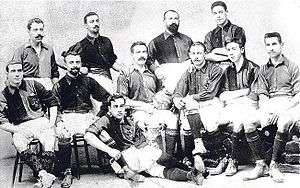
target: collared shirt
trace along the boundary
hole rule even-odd
[[[263,65],[260,70],[259,75],[257,91],[255,91],[259,94],[264,94],[270,97],[281,96],[293,96],[299,93],[300,89],[300,74],[298,65],[292,62],[284,56],[283,55],[282,61],[277,65],[276,66],[269,60],[267,64]]]
[[[141,146],[146,143],[146,139],[142,132],[142,130],[134,123],[132,118],[131,117],[127,117],[123,120],[119,120],[107,114],[106,116],[103,116],[89,127],[86,131],[94,134],[98,137],[100,135],[101,135],[102,130],[105,130],[112,138],[116,143],[117,148],[121,150],[122,151],[132,146],[133,145],[137,147]]]
[[[116,61],[117,57],[114,52],[113,46],[109,38],[102,36],[99,35],[97,38],[93,38],[89,36],[85,37],[84,39],[72,46],[71,46],[69,50],[75,51],[79,53],[80,54],[83,66],[88,68],[89,72],[99,74],[106,76],[111,79],[110,69]]]
[[[135,68],[131,69],[128,74],[123,72],[118,78],[117,83],[117,92],[129,98],[129,99],[146,102],[152,102],[153,98],[156,93],[160,88],[160,86],[159,82],[157,78],[150,70],[146,68],[142,73],[138,70]]]
[[[243,28],[233,24],[228,20],[226,24],[222,27],[218,26],[213,30],[208,33],[205,37],[204,43],[208,52],[210,52],[214,49],[216,48],[220,48],[225,47],[225,43],[226,41],[230,41],[233,38],[239,38],[245,46],[246,40],[245,32]]]
[[[174,93],[174,97],[185,97],[187,94],[192,95],[195,100],[200,101],[204,101],[212,99],[218,95],[220,83],[221,83],[221,79],[223,74],[222,68],[221,68],[217,65],[208,61],[207,61],[204,66],[200,69],[196,69],[195,67],[192,71],[188,70],[183,74],[176,87]]]
[[[44,107],[48,107],[57,106],[58,102],[52,92],[47,90],[39,83],[35,81],[29,80],[23,80],[19,88],[12,93],[9,88],[10,86],[5,87],[5,89],[1,92],[0,97],[0,109],[1,123],[6,119],[10,122],[16,125],[26,121],[35,119],[40,117],[45,116]]]
[[[80,75],[75,78],[71,78],[67,73],[61,80],[54,85],[53,90],[54,94],[58,99],[60,106],[60,111],[63,112],[71,111],[76,112],[87,112],[93,108],[92,103],[90,97],[91,95],[95,99],[101,102],[106,101],[109,95],[107,91],[101,86],[92,78]]]
[[[54,52],[52,47],[44,43],[41,44],[41,50],[39,56],[33,47],[31,46],[30,42],[27,42],[16,50],[14,53],[13,57],[13,61],[23,62],[22,63],[23,65],[24,77],[46,78],[59,78],[59,73],[57,64],[55,58]]]
[[[224,86],[226,91],[231,91],[249,88],[250,90],[252,89],[254,80],[256,80],[258,74],[259,66],[251,61],[245,58],[244,57],[244,62],[243,60],[242,65],[239,70],[237,70],[235,65],[233,62],[225,71],[225,77],[226,81],[225,82],[225,86]]]
[[[156,60],[157,60],[159,64],[170,63],[180,63],[189,59],[188,55],[188,51],[193,42],[192,42],[191,38],[179,32],[173,35],[167,32],[165,32],[153,39],[149,44],[149,58],[152,63]]]

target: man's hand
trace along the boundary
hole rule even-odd
[[[81,67],[80,70],[81,73],[85,75],[89,74],[88,73],[88,68],[86,67]]]
[[[185,101],[184,103],[183,98],[179,97],[174,97],[173,100],[173,102],[177,109],[178,108],[180,110],[184,108],[185,106]]]
[[[119,150],[112,148],[111,149],[108,153],[108,155],[116,160],[118,160],[121,156],[121,152]]]
[[[268,119],[267,125],[268,124],[269,125],[273,125],[277,123],[275,122],[277,122],[279,117],[278,114],[274,113],[272,113],[272,117]]]

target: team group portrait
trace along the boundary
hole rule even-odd
[[[300,170],[300,68],[298,26],[297,20],[300,16],[300,3],[294,0],[282,1],[278,0],[250,1],[227,0],[181,1],[40,1],[3,1],[0,6],[0,32],[2,44],[0,44],[0,188],[28,187],[33,188],[70,188],[147,187],[151,188],[172,187],[237,188],[248,187],[288,187],[297,186]]]

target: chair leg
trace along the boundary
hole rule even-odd
[[[84,145],[86,158],[89,171],[91,171],[91,164],[89,154],[88,145],[86,141],[84,139]]]
[[[22,180],[23,164],[23,162],[21,163],[19,163],[19,176],[18,181],[21,182]]]
[[[77,141],[75,137],[73,137],[74,151],[75,155],[76,169],[76,174],[78,181],[80,178],[80,169],[79,156],[78,152]]]
[[[14,186],[16,175],[19,162],[20,158],[20,154],[17,152],[15,161],[13,170],[13,174],[11,187],[13,188]]]

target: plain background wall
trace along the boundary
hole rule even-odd
[[[5,77],[4,67],[6,62],[11,59],[13,53],[16,48],[28,40],[28,36],[26,26],[28,20],[34,17],[39,17],[44,20],[46,36],[44,41],[54,46],[57,62],[62,63],[60,55],[62,51],[68,49],[68,47],[85,37],[86,33],[83,23],[83,18],[86,13],[90,11],[94,11],[98,13],[101,19],[101,25],[100,30],[101,34],[110,38],[115,48],[115,52],[118,56],[117,62],[127,64],[131,63],[129,48],[132,42],[139,40],[147,42],[164,31],[163,16],[164,11],[171,9],[179,11],[181,21],[179,31],[188,35],[195,41],[203,41],[206,33],[214,28],[215,24],[210,11],[210,6],[213,0],[185,1],[85,1],[40,1],[32,0],[30,1],[2,1],[0,7],[0,85],[2,88]],[[248,58],[260,65],[266,63],[268,57],[264,49],[263,36],[266,32],[277,31],[281,33],[285,44],[284,54],[297,63],[300,61],[299,50],[300,52],[299,22],[296,18],[300,18],[300,1],[296,0],[230,0],[226,1],[228,8],[230,21],[245,28],[247,38],[246,49]],[[10,134],[0,130],[0,159],[15,154],[14,148],[12,147]]]

